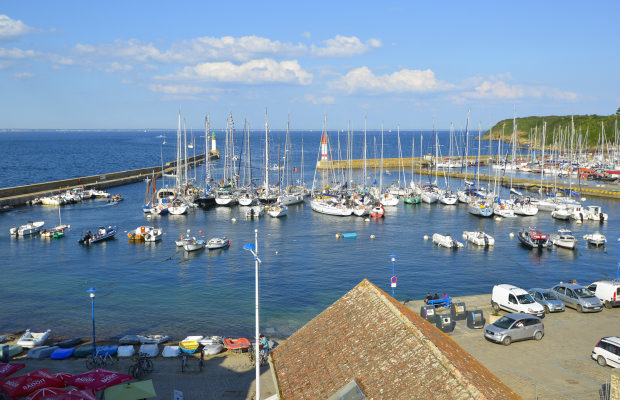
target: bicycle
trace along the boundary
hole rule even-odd
[[[91,370],[95,368],[101,368],[117,364],[117,360],[115,360],[109,352],[103,352],[97,351],[96,355],[89,355],[86,360],[86,365],[87,369]]]
[[[134,378],[139,379],[144,375],[149,373],[153,371],[153,363],[151,359],[144,353],[140,353],[132,358],[132,363],[128,369],[128,374],[132,375]]]
[[[256,367],[256,357],[254,349],[254,346],[250,346],[248,350],[248,356],[252,367]],[[268,353],[264,351],[260,350],[259,353],[259,362],[261,366],[268,364]]]
[[[183,354],[181,360],[181,372],[189,371],[188,364],[188,356],[185,354]],[[199,359],[198,368],[199,372],[202,372],[204,361],[204,356],[203,352],[201,352],[200,361]]]

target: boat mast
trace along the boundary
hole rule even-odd
[[[367,118],[365,115],[364,120],[364,142],[363,163],[363,187],[364,195],[366,192],[366,184],[367,176],[366,178],[367,170],[367,135],[366,137],[367,131],[366,132],[367,124]]]
[[[383,194],[383,186],[382,182],[383,174],[383,166],[384,168],[383,159],[383,153],[384,147],[383,149],[384,140],[383,142],[384,136],[384,125],[382,121],[381,128],[381,154],[380,173],[379,190],[379,194]]]
[[[265,180],[264,184],[265,196],[268,196],[269,192],[269,155],[268,151],[269,147],[268,134],[268,120],[267,109],[266,107],[265,114]]]

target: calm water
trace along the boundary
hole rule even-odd
[[[92,286],[98,289],[95,305],[98,335],[109,336],[143,332],[164,333],[179,337],[192,334],[250,335],[254,325],[254,258],[241,246],[254,240],[254,229],[258,229],[261,264],[261,328],[273,328],[278,336],[290,335],[365,278],[391,294],[389,279],[392,273],[391,253],[397,256],[395,267],[398,282],[395,297],[399,300],[424,297],[426,292],[446,292],[453,296],[488,293],[495,283],[511,283],[521,287],[550,286],[561,280],[576,279],[583,283],[616,275],[618,252],[615,238],[620,231],[618,203],[590,199],[587,204],[601,204],[611,217],[603,226],[590,221],[580,225],[555,221],[542,211],[538,216],[506,220],[480,219],[469,214],[464,206],[421,205],[390,208],[384,221],[331,217],[312,212],[308,203],[290,207],[288,216],[280,219],[268,217],[247,221],[238,207],[192,210],[188,215],[146,218],[141,209],[146,184],[142,183],[110,189],[126,199],[115,206],[99,200],[61,207],[62,222],[74,228],[63,239],[11,238],[8,229],[31,220],[45,220],[48,227],[58,224],[58,208],[37,206],[20,208],[0,215],[0,250],[6,260],[0,267],[0,333],[30,328],[35,330],[51,328],[58,334],[88,336],[91,331],[91,309],[87,289]],[[167,144],[162,146],[162,133],[79,133],[0,133],[0,186],[4,187],[155,165],[174,159],[174,132],[165,132]],[[569,224],[580,241],[577,252],[560,249],[538,253],[524,249],[508,235],[532,224],[547,234]],[[460,240],[463,230],[484,230],[496,237],[496,248],[480,249],[470,245],[456,252],[435,247],[422,237],[436,233],[450,233]],[[229,249],[186,254],[175,246],[173,239],[188,230],[206,238],[225,235],[232,241]],[[294,132],[291,160],[300,166],[302,136],[304,141],[305,181],[311,183],[320,140],[319,132]],[[103,225],[119,225],[118,239],[86,248],[76,243],[83,231]],[[126,241],[125,231],[147,223],[164,229],[164,241],[154,244],[136,244]],[[597,230],[605,234],[610,242],[607,250],[587,248],[580,237]],[[265,134],[252,134],[253,174],[259,174]],[[416,136],[416,154],[419,154],[419,132],[401,132],[403,155],[410,156],[412,135]],[[385,158],[399,154],[395,132],[385,135]],[[283,132],[271,133],[272,160],[277,160],[278,138],[284,151]],[[374,142],[380,155],[380,138],[375,131],[368,137],[368,157],[374,157]],[[363,138],[357,132],[353,142],[354,157],[361,157]],[[336,232],[357,232],[357,239],[335,239]],[[333,158],[337,158],[337,134],[330,134]],[[425,153],[431,153],[432,135],[425,132]],[[441,133],[442,153],[447,156],[447,133]],[[345,134],[340,133],[341,153],[346,156]],[[384,178],[384,183],[397,178],[397,170]],[[203,166],[196,171],[198,181],[204,177]],[[218,133],[218,147],[223,150],[223,135]],[[221,161],[217,166],[216,177],[221,173]],[[205,141],[196,133],[196,141]]]

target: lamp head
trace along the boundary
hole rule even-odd
[[[396,261],[396,256],[393,252],[391,255],[391,261],[394,262]]]
[[[255,245],[251,243],[247,243],[249,244],[245,244],[243,247],[244,250],[253,251],[255,250]]]
[[[91,298],[94,298],[97,291],[94,287],[92,287],[85,292],[89,293]]]

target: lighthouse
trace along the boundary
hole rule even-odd
[[[216,152],[216,137],[215,132],[212,132],[211,141],[211,152],[214,153]]]
[[[327,165],[328,157],[328,150],[327,137],[327,133],[323,133],[321,141],[321,162],[322,166],[323,164]]]

